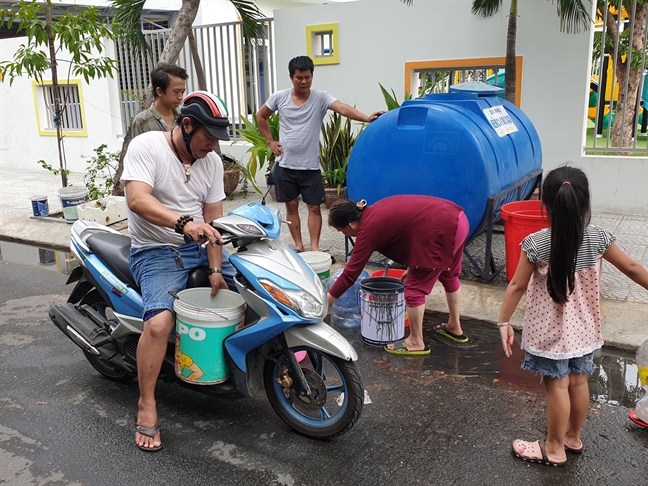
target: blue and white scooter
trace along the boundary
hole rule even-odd
[[[277,240],[280,233],[281,215],[262,205],[250,203],[211,223],[221,233],[225,244],[230,243],[238,250],[229,259],[237,271],[235,283],[247,306],[243,327],[224,340],[223,351],[230,375],[226,382],[210,385],[194,385],[177,378],[174,372],[174,348],[175,336],[171,335],[160,377],[204,393],[227,397],[253,396],[264,388],[272,407],[284,422],[301,434],[315,439],[329,439],[340,435],[352,428],[362,412],[364,395],[363,385],[355,363],[357,355],[351,344],[341,335],[321,320],[327,315],[326,293],[318,277],[296,252]],[[81,349],[92,366],[105,377],[117,381],[125,381],[137,376],[136,348],[144,326],[141,317],[141,296],[128,267],[130,238],[97,223],[78,221],[71,228],[71,250],[80,264],[71,274],[67,284],[77,282],[65,305],[51,305],[49,315],[56,326]],[[189,278],[189,287],[209,286],[206,268],[194,271]],[[294,353],[304,351],[306,356],[299,364]]]

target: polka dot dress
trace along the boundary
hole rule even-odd
[[[521,348],[535,355],[558,360],[584,356],[603,346],[600,321],[599,288],[602,256],[615,239],[609,232],[589,225],[585,230],[583,241],[578,253],[574,283],[574,290],[565,304],[559,305],[552,300],[547,289],[548,266],[551,238],[551,229],[545,229],[529,236],[521,243],[521,247],[535,267],[527,288],[527,297]]]

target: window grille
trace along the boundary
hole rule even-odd
[[[61,116],[61,128],[65,131],[82,131],[84,128],[84,121],[82,115],[81,104],[78,86],[77,84],[64,84],[58,86],[58,90],[60,103],[63,108]],[[46,130],[56,130],[54,95],[54,87],[51,85],[44,85],[40,87],[45,97],[45,102],[48,112],[46,118]]]

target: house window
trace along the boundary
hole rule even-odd
[[[69,80],[69,82],[58,84],[58,95],[63,108],[60,118],[60,122],[63,134],[70,136],[86,136],[87,134],[81,89],[79,80]],[[56,119],[54,97],[54,88],[51,81],[45,81],[41,83],[33,82],[34,98],[39,134],[49,136],[56,136]]]
[[[338,24],[320,24],[322,25],[306,26],[307,44],[307,50],[315,65],[339,64],[338,33]]]

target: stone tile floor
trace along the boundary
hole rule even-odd
[[[60,185],[60,178],[42,170],[18,170],[0,166],[0,214],[28,217],[32,215],[30,195],[47,195],[51,213],[62,210],[56,193]],[[592,223],[610,231],[617,237],[617,244],[631,257],[648,267],[648,216],[599,212],[592,215]],[[609,264],[604,261],[601,285],[601,294],[602,298],[644,303],[648,303],[648,292],[630,280]],[[326,224],[328,210],[322,205],[324,223],[322,229],[320,249],[330,252],[339,262],[343,262],[345,256],[344,237]],[[496,265],[501,270],[489,283],[498,286],[506,286],[505,269],[505,250],[503,233],[493,235],[492,250]],[[252,191],[245,195],[237,193],[233,199],[224,201],[224,209],[228,211],[249,201],[261,202],[261,196]],[[480,265],[484,264],[485,235],[480,235],[467,249]],[[479,281],[479,277],[467,258],[464,257],[463,272],[462,278]],[[302,232],[307,242],[306,206],[301,203]],[[72,173],[69,177],[71,185],[83,185],[83,173]],[[268,195],[267,201],[268,205],[285,213],[284,205],[273,201]],[[289,231],[283,230],[281,240],[290,245],[292,241]],[[381,255],[376,254],[373,261],[385,261]]]

